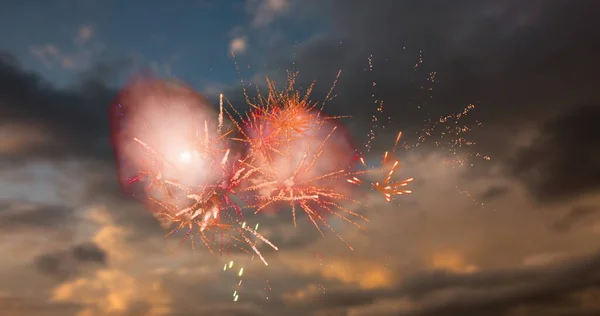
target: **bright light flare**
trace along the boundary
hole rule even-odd
[[[188,163],[190,162],[192,158],[192,154],[190,152],[186,151],[182,152],[181,152],[179,156],[180,161],[184,163]]]

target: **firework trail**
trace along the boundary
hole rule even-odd
[[[241,292],[243,280],[243,276],[245,271],[245,269],[252,260],[254,260],[255,256],[253,254],[250,259],[247,261],[246,265],[241,264],[238,270],[236,265],[237,272],[236,273],[237,278],[239,279],[237,284],[234,287],[232,295],[234,303],[238,301],[240,292]],[[223,266],[223,271],[232,270],[234,266],[234,262],[235,261],[231,260]],[[259,224],[257,223],[254,228],[254,231],[258,231]],[[243,224],[244,228],[247,225],[245,221]]]

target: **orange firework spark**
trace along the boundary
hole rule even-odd
[[[393,175],[400,166],[399,160],[392,160],[388,151],[386,151],[381,162],[381,167],[379,171],[385,175],[381,182],[377,181],[372,182],[371,185],[374,189],[382,194],[387,202],[390,202],[394,195],[409,194],[413,192],[404,188],[415,179],[413,177],[398,181],[393,181]],[[354,184],[361,184],[364,182],[359,178],[355,176],[347,179],[347,182]],[[396,138],[394,146],[392,150],[392,154],[395,153],[400,139],[403,132],[399,132]],[[368,168],[364,158],[361,157],[360,160],[364,167]]]
[[[399,167],[400,163],[399,160],[391,160],[389,156],[389,152],[385,151],[379,170],[385,177],[380,181],[375,181],[371,182],[371,187],[382,194],[387,202],[390,202],[394,195],[399,195],[413,192],[404,188],[414,179],[410,178],[399,181],[393,181],[392,178],[395,172]],[[383,116],[384,112],[384,101],[377,99],[377,82],[373,79],[372,84],[373,92],[372,96],[374,104],[377,104],[376,113],[372,115],[371,121],[372,125],[367,135],[368,139],[365,143],[366,152],[370,152],[372,148],[372,144],[375,140],[377,136],[377,130],[385,129],[386,123]],[[353,176],[345,180],[349,183],[359,185],[363,183],[362,179],[356,176]],[[396,139],[391,153],[395,153],[403,132],[399,132]],[[373,73],[373,55],[368,58],[369,71]],[[368,172],[373,170],[368,167],[362,154],[360,160],[362,164]],[[422,61],[422,57],[420,54],[419,59],[414,68],[415,72]],[[391,118],[387,117],[388,123]]]
[[[383,157],[381,165],[383,170],[388,170],[386,175],[384,179],[381,183],[377,182],[373,182],[373,187],[385,197],[386,201],[390,202],[393,195],[409,194],[413,192],[410,190],[406,190],[405,188],[408,184],[414,180],[414,178],[409,178],[399,181],[392,181],[392,177],[394,173],[399,167],[399,160],[388,160],[389,156],[387,150]],[[399,141],[403,133],[399,131],[392,153],[395,153]],[[390,165],[392,167],[386,167]]]
[[[257,103],[248,101],[252,109],[242,124],[238,124],[234,118],[230,115],[243,138],[236,139],[249,145],[249,156],[241,161],[244,166],[257,172],[251,179],[252,185],[244,190],[256,193],[256,213],[260,212],[272,205],[279,203],[286,203],[291,207],[295,227],[296,225],[296,211],[299,206],[320,233],[324,235],[319,223],[331,230],[343,241],[327,221],[326,215],[334,215],[361,228],[350,216],[367,219],[341,205],[345,202],[360,203],[347,197],[338,183],[355,174],[343,168],[324,172],[323,164],[327,164],[326,160],[329,147],[333,148],[331,140],[338,126],[333,126],[327,134],[323,133],[324,127],[340,117],[327,117],[317,108],[318,104],[310,101],[309,97],[315,83],[311,84],[304,95],[294,88],[297,73],[293,74],[288,73],[287,87],[283,90],[278,90],[273,81],[267,79],[269,90],[267,97],[259,94]],[[240,116],[238,112],[232,107],[233,111]]]

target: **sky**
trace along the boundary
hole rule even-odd
[[[600,315],[600,133],[595,132],[600,120],[599,60],[600,50],[600,5],[594,0],[460,0],[452,1],[418,0],[285,0],[193,1],[34,0],[1,2],[0,12],[0,315],[154,316],[176,315],[449,315]],[[360,196],[366,205],[354,209],[369,219],[362,230],[332,220],[332,225],[354,249],[350,250],[331,232],[321,237],[305,216],[295,229],[288,210],[258,217],[259,231],[280,247],[276,252],[261,244],[268,267],[242,253],[212,255],[205,249],[179,245],[180,237],[162,238],[168,231],[144,207],[120,192],[109,136],[108,107],[131,76],[150,71],[160,78],[177,78],[215,102],[222,92],[238,109],[246,108],[242,87],[265,87],[267,77],[283,85],[287,70],[298,70],[298,85],[305,87],[316,79],[313,99],[322,101],[341,69],[335,98],[324,107],[327,113],[352,116],[343,120],[357,145],[366,141],[379,100],[383,100],[385,129],[380,129],[366,160],[373,164],[392,145],[399,130],[408,143],[416,144],[428,123],[475,105],[456,125],[474,128],[464,135],[474,144],[458,148],[444,126],[432,129],[422,145],[398,152],[401,168],[397,177],[412,176],[411,193],[387,204],[375,191],[365,189]],[[240,267],[244,267],[243,286],[238,287]],[[233,269],[222,269],[233,260]]]

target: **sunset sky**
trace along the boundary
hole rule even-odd
[[[600,315],[600,309],[600,81],[597,76],[600,70],[600,3],[593,0],[226,0],[128,1],[106,0],[1,1],[0,7],[0,315],[47,316],[142,316],[241,315],[331,316],[412,315],[475,316]],[[471,103],[476,105],[464,122],[475,128],[465,136],[476,145],[452,151],[438,129],[418,148],[398,151],[402,166],[397,177],[414,177],[412,193],[387,204],[376,192],[364,190],[359,198],[368,206],[355,208],[371,221],[362,224],[366,231],[332,220],[332,225],[355,250],[350,250],[331,232],[321,237],[305,216],[294,229],[290,212],[256,217],[260,231],[281,248],[276,252],[261,244],[268,266],[244,253],[212,255],[205,249],[179,245],[181,235],[162,239],[167,232],[145,208],[120,192],[109,136],[108,107],[129,77],[149,70],[161,78],[178,78],[214,101],[223,92],[237,108],[245,109],[241,80],[247,85],[264,87],[266,76],[283,85],[288,69],[299,70],[298,83],[304,87],[316,79],[315,101],[323,99],[341,69],[336,98],[324,107],[328,114],[353,116],[343,120],[358,147],[366,141],[377,100],[383,100],[387,126],[379,133],[367,160],[373,163],[392,146],[398,131],[403,131],[405,141],[414,143],[428,120],[460,112]],[[238,268],[244,267],[243,286],[238,289]],[[224,264],[234,261],[232,270],[223,271]],[[236,289],[240,299],[235,303],[231,295]]]

